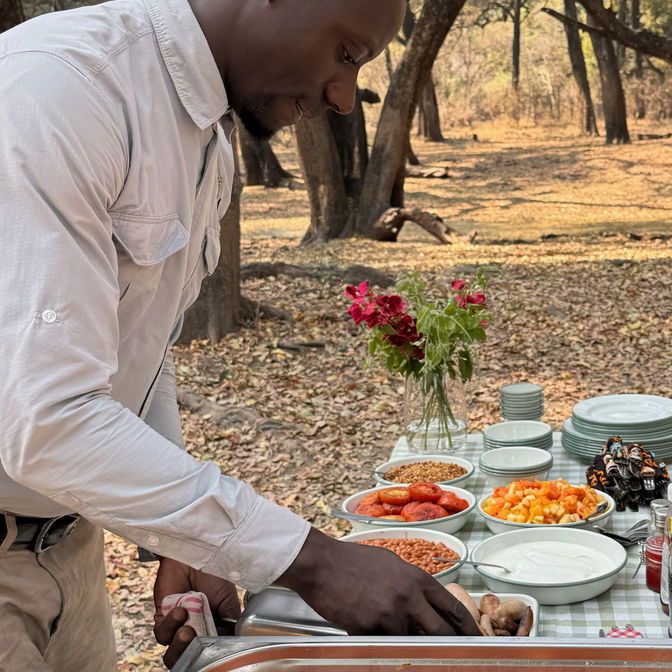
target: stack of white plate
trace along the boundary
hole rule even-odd
[[[542,416],[544,412],[543,387],[537,384],[528,382],[520,382],[502,386],[499,391],[501,417],[507,420],[539,420]]]
[[[510,421],[487,426],[483,432],[484,449],[488,450],[505,447],[518,446],[530,446],[550,450],[553,444],[552,429],[548,424],[538,421]]]
[[[625,443],[635,442],[652,452],[657,460],[672,458],[672,399],[652,395],[632,394],[598,396],[575,404],[571,418],[566,420],[562,429],[562,444],[566,451],[584,460],[591,460],[600,450],[610,436],[620,436]]]

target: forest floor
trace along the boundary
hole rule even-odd
[[[418,270],[438,295],[449,281],[486,264],[492,271],[487,298],[496,319],[480,352],[480,373],[470,392],[470,432],[498,420],[497,389],[506,382],[530,380],[545,386],[546,419],[557,431],[577,401],[593,395],[629,392],[672,395],[672,187],[669,170],[672,140],[636,141],[626,146],[605,146],[600,138],[575,137],[573,129],[498,126],[450,130],[444,143],[412,143],[423,164],[448,167],[449,179],[408,179],[406,203],[436,212],[461,235],[476,230],[476,240],[443,246],[413,224],[404,228],[397,244],[345,239],[306,248],[297,246],[310,219],[306,195],[300,180],[283,189],[249,188],[243,193],[242,262],[275,261],[308,265],[322,271],[317,277],[296,279],[283,276],[243,281],[244,295],[291,312],[294,322],[259,319],[216,345],[198,341],[175,349],[179,385],[223,405],[252,408],[259,416],[291,423],[289,431],[264,432],[249,426],[221,427],[210,416],[181,413],[188,450],[198,458],[216,460],[227,474],[244,479],[264,495],[288,507],[334,536],[345,534],[348,524],[329,517],[328,510],[354,491],[372,485],[366,470],[385,460],[400,433],[401,381],[390,377],[384,369],[364,368],[365,347],[345,311],[340,272],[353,263],[372,266],[396,278],[410,270]],[[121,672],[161,671],[160,652],[151,635],[153,567],[136,564],[134,547],[107,534],[108,581],[115,616]],[[278,153],[286,168],[297,170],[287,142],[278,143]],[[290,346],[315,341],[322,347]],[[633,133],[657,130],[644,125]]]

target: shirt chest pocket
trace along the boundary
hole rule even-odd
[[[181,282],[185,279],[186,249],[190,233],[177,216],[151,217],[120,214],[111,214],[114,239],[118,255],[118,277],[120,301],[118,315],[122,339],[135,330],[149,310],[157,308],[156,301],[165,296],[169,302],[171,295],[179,297]],[[164,309],[169,310],[170,306],[165,304]]]

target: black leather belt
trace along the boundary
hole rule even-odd
[[[12,515],[16,523],[17,535],[10,547],[11,550],[29,550],[35,553],[40,553],[55,545],[71,533],[81,517],[76,514],[50,518],[27,517],[0,513],[0,545],[6,539],[9,530],[7,518]]]

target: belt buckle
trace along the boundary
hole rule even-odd
[[[44,552],[70,534],[79,520],[79,516],[65,515],[58,517],[52,518],[45,522],[38,533],[33,543],[32,551],[37,554]],[[50,533],[55,525],[65,519],[72,519],[63,529],[61,533],[56,540],[50,543],[47,537]]]

